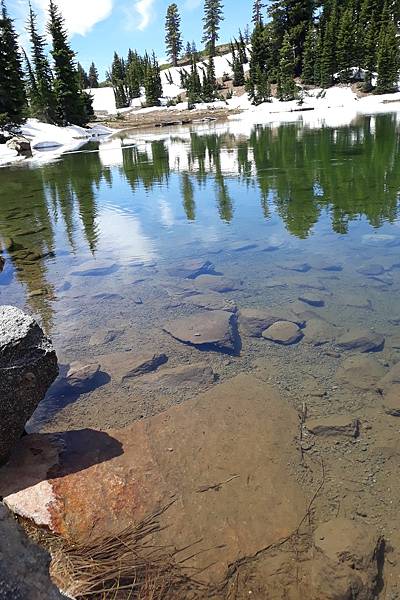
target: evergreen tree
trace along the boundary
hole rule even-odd
[[[40,113],[41,107],[40,98],[36,78],[31,64],[29,58],[24,50],[23,51],[26,68],[26,83],[27,95],[29,106],[29,116],[36,118]]]
[[[0,118],[0,126],[13,126],[21,124],[25,120],[27,102],[23,70],[21,57],[19,53],[18,39],[12,21],[8,15],[4,1],[2,0],[0,7]]]
[[[351,67],[357,66],[357,49],[355,45],[356,39],[356,16],[353,12],[353,7],[351,2],[348,7],[345,8],[341,16],[339,30],[337,38],[337,48],[336,52],[337,60],[337,66],[340,73],[340,79],[342,83],[349,83],[351,78]]]
[[[231,63],[233,75],[233,84],[235,87],[239,86],[243,86],[245,83],[245,77],[243,65],[236,47],[235,48],[235,44],[231,43],[231,47],[232,61]]]
[[[254,0],[253,8],[252,21],[255,25],[264,23],[263,22],[263,9],[265,8],[265,4],[260,0]]]
[[[293,100],[296,96],[296,86],[294,80],[295,61],[294,50],[291,43],[291,39],[288,31],[285,35],[280,53],[279,73],[278,80],[278,98],[283,101]]]
[[[196,59],[194,55],[192,55],[191,62],[191,67],[190,74],[186,73],[186,76],[183,76],[183,80],[182,83],[187,92],[188,109],[192,109],[196,103],[202,101],[202,87],[200,78],[197,67]]]
[[[305,41],[304,48],[303,58],[302,75],[302,80],[304,84],[309,85],[313,85],[315,82],[316,49],[317,44],[316,35],[315,29],[313,25],[310,25]]]
[[[387,23],[382,25],[379,41],[377,66],[378,74],[376,92],[377,94],[390,93],[398,90],[399,72],[399,54],[396,25],[392,20]]]
[[[192,52],[192,46],[190,42],[188,40],[186,47],[186,49],[185,54],[187,58],[191,58]]]
[[[272,39],[274,68],[276,69],[280,60],[280,51],[283,45],[285,34],[289,33],[293,49],[295,62],[295,71],[296,75],[300,75],[303,58],[305,40],[308,29],[313,18],[316,3],[315,0],[273,0],[270,4],[269,13],[271,20],[271,35]]]
[[[128,91],[129,100],[140,97],[141,87],[143,80],[143,70],[140,58],[137,53],[132,53],[128,60],[126,71],[126,87]]]
[[[205,0],[204,10],[203,27],[203,36],[202,41],[206,46],[207,51],[209,52],[210,56],[215,56],[216,42],[218,41],[221,21],[224,19],[223,12],[223,7],[222,0]]]
[[[146,69],[144,82],[146,101],[147,106],[160,106],[160,99],[162,96],[162,88],[160,72],[159,66],[154,53],[153,52],[152,58],[146,57]]]
[[[38,33],[37,26],[37,18],[35,13],[33,12],[31,4],[29,4],[29,16],[27,28],[30,37],[33,68],[27,59],[28,73],[31,68],[33,73],[29,76],[30,82],[29,102],[31,115],[43,121],[54,124],[57,120],[57,110],[56,99],[53,84],[53,76],[45,50],[46,43],[45,38]],[[35,92],[32,87],[32,74],[35,78]]]
[[[88,98],[86,98],[79,88],[76,66],[75,65],[75,54],[68,44],[67,34],[64,25],[64,20],[57,6],[55,5],[54,0],[50,0],[49,9],[49,18],[48,30],[52,39],[52,54],[54,62],[54,88],[57,105],[57,119],[59,124],[64,126],[72,123],[78,125],[85,125],[89,118],[87,107],[90,103]]]
[[[99,87],[99,78],[97,69],[94,63],[95,62],[92,62],[89,69],[88,79],[89,81],[89,86],[92,90]]]
[[[165,41],[166,43],[167,53],[174,67],[177,66],[179,54],[181,53],[183,45],[180,28],[181,21],[177,5],[174,3],[168,6],[166,18],[166,37]]]
[[[125,68],[123,60],[119,56],[115,51],[114,53],[114,57],[109,76],[113,87],[116,105],[116,109],[125,108],[129,105],[129,101],[125,81]]]
[[[212,55],[210,55],[207,65],[206,71],[204,75],[202,93],[202,98],[204,102],[210,102],[216,99],[217,95],[217,83],[215,73],[215,66],[214,59]]]
[[[320,63],[320,83],[322,87],[328,87],[332,85],[337,66],[336,59],[336,43],[338,24],[338,17],[337,0],[334,0],[333,6],[326,24],[325,31],[323,39]]]
[[[89,86],[89,79],[87,74],[85,70],[82,65],[78,62],[77,65],[77,72],[79,88],[82,90],[87,89]]]

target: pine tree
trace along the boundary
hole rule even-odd
[[[271,20],[271,32],[273,52],[273,66],[276,69],[280,60],[280,51],[284,42],[285,33],[289,33],[293,49],[295,61],[295,71],[296,75],[300,75],[302,65],[305,40],[309,26],[312,21],[316,4],[315,0],[273,0],[270,4],[269,13]]]
[[[0,122],[1,126],[10,127],[21,124],[25,120],[27,103],[22,61],[19,51],[17,35],[12,21],[8,15],[4,1],[2,0],[0,14]]]
[[[49,9],[50,21],[49,19],[48,30],[51,36],[53,45],[52,54],[54,62],[54,87],[57,105],[57,109],[58,123],[65,126],[71,123],[78,125],[85,125],[88,120],[87,104],[90,103],[79,88],[77,73],[75,62],[75,54],[68,44],[67,34],[65,30],[64,20],[57,6],[55,5],[54,0],[50,0]]]
[[[262,16],[265,5],[262,1],[263,0],[254,0],[253,8],[252,21],[255,25],[264,23],[263,22],[263,16]]]
[[[32,116],[36,117],[42,121],[50,123],[55,123],[57,119],[57,114],[56,99],[53,84],[53,76],[45,50],[46,43],[45,38],[38,33],[37,26],[37,19],[36,15],[33,11],[31,4],[29,4],[29,16],[27,28],[30,37],[33,66],[28,63],[28,70],[32,68],[35,80],[36,91],[34,92],[31,86],[30,99],[30,111]]]
[[[190,42],[188,40],[186,47],[185,54],[186,58],[189,58],[190,60],[192,53],[192,46]]]
[[[392,21],[383,24],[379,38],[378,56],[377,65],[378,74],[376,92],[378,94],[389,93],[397,91],[399,76],[399,54],[396,24]]]
[[[41,106],[40,97],[37,84],[36,78],[31,64],[29,58],[24,50],[23,51],[26,68],[26,83],[27,95],[29,107],[29,115],[32,117],[37,118],[41,111]]]
[[[196,103],[201,101],[202,89],[200,78],[197,67],[196,59],[194,55],[192,55],[191,62],[191,68],[190,73],[182,77],[182,72],[181,74],[183,86],[187,91],[188,109],[192,109]]]
[[[337,65],[336,60],[336,43],[338,23],[338,16],[337,1],[334,0],[333,6],[326,24],[323,40],[321,57],[320,62],[320,83],[322,87],[328,87],[333,84],[333,80]]]
[[[203,36],[202,41],[206,46],[207,51],[211,56],[215,57],[216,43],[219,38],[220,24],[223,19],[224,21],[222,0],[205,0],[203,23]]]
[[[79,88],[82,90],[88,89],[89,85],[89,79],[87,74],[85,70],[82,65],[78,62],[77,65],[77,72]]]
[[[236,87],[245,85],[245,77],[243,65],[238,51],[233,42],[230,47],[231,47],[232,61],[231,63],[233,75],[233,85]]]
[[[127,66],[126,71],[126,87],[128,91],[129,100],[140,97],[141,87],[143,80],[143,71],[140,58],[136,52],[129,57]]]
[[[115,51],[114,56],[109,76],[113,87],[116,105],[116,109],[124,108],[129,105],[129,101],[125,83],[125,69],[123,60],[119,56]]]
[[[317,44],[316,35],[315,29],[313,25],[310,25],[305,41],[304,48],[303,58],[302,75],[302,80],[304,84],[309,85],[313,85],[315,81],[316,48]]]
[[[152,57],[145,57],[146,63],[146,70],[144,82],[146,101],[147,106],[160,106],[160,99],[162,96],[162,86],[159,66],[154,53],[153,53]]]
[[[294,52],[288,31],[285,35],[280,53],[279,73],[278,84],[278,96],[281,101],[293,100],[296,96],[296,86],[294,80],[295,61]]]
[[[217,93],[217,83],[215,73],[215,66],[214,59],[212,55],[210,55],[207,65],[206,71],[204,75],[202,93],[202,98],[204,102],[211,102],[216,99]]]
[[[166,37],[165,41],[168,55],[174,67],[177,66],[179,54],[181,53],[183,45],[180,27],[181,21],[177,5],[174,3],[168,6],[166,18]]]
[[[337,60],[337,66],[340,73],[340,79],[342,83],[349,83],[352,75],[351,71],[351,67],[357,66],[357,50],[355,45],[356,39],[356,16],[353,12],[352,3],[342,12],[337,40],[337,48],[336,52]]]
[[[97,69],[94,63],[95,62],[92,62],[89,69],[88,79],[89,81],[89,86],[92,90],[99,87],[99,78]]]

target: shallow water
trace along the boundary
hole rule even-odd
[[[132,349],[166,352],[170,367],[207,361],[220,379],[260,367],[262,358],[281,368],[271,374],[298,406],[311,395],[308,380],[316,380],[330,398],[323,411],[336,413],[347,406],[355,408],[362,399],[339,390],[334,377],[340,361],[332,338],[321,346],[303,342],[287,348],[258,339],[245,340],[240,358],[214,352],[202,353],[171,338],[161,327],[172,319],[200,311],[185,301],[189,282],[170,274],[174,267],[189,257],[212,261],[216,271],[235,281],[238,289],[222,294],[242,308],[298,305],[298,298],[313,292],[323,300],[324,308],[303,305],[303,311],[309,310],[338,327],[364,326],[385,335],[386,342],[377,359],[389,365],[399,359],[400,321],[400,233],[399,224],[400,163],[398,117],[392,114],[359,118],[346,127],[311,129],[299,123],[254,128],[246,137],[227,125],[173,129],[156,133],[124,135],[100,146],[93,144],[39,168],[30,165],[0,169],[0,239],[14,241],[0,280],[0,304],[15,304],[34,313],[54,341],[64,375],[70,362],[94,360],[101,355]],[[192,396],[199,390],[187,380],[160,391],[156,385],[141,387],[137,381],[118,383],[105,375],[95,388],[83,394],[50,394],[31,422],[30,428],[58,429],[85,425],[101,427],[121,426]],[[95,274],[78,274],[82,263],[88,268],[105,267]]]

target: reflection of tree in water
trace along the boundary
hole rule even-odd
[[[188,149],[188,170],[192,181],[197,180],[199,185],[205,185],[206,180],[213,172],[221,219],[232,220],[234,208],[230,198],[227,183],[230,172],[221,168],[221,155],[235,146],[235,160],[230,163],[235,166],[242,182],[248,186],[255,184],[259,191],[264,217],[269,218],[273,206],[285,224],[289,232],[301,238],[306,238],[320,218],[322,213],[327,211],[330,215],[333,230],[337,233],[347,233],[349,223],[364,216],[373,227],[379,227],[386,221],[392,222],[398,217],[400,173],[399,136],[396,126],[396,115],[384,115],[376,117],[361,117],[359,122],[347,127],[335,128],[308,129],[299,124],[287,124],[276,127],[254,127],[249,139],[241,138],[234,143],[233,135],[219,134],[200,135],[192,132]],[[184,196],[184,206],[187,200]]]
[[[34,168],[14,168],[11,172],[14,177],[10,177],[10,170],[0,169],[0,239],[11,239],[15,242],[9,253],[9,258],[15,270],[17,279],[26,287],[29,303],[33,311],[40,314],[46,330],[51,330],[53,318],[52,302],[55,298],[55,289],[48,279],[48,261],[52,260],[55,250],[55,229],[60,219],[63,221],[70,247],[74,252],[74,236],[78,231],[77,214],[90,250],[95,252],[98,239],[96,197],[96,190],[103,178],[110,182],[107,170],[102,167],[97,153],[79,154],[79,162],[74,155],[65,155],[62,161],[44,166],[40,169]]]

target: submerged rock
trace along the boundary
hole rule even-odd
[[[173,267],[168,269],[168,274],[173,277],[178,277],[190,279],[195,279],[199,276],[203,274],[209,274],[215,272],[215,268],[212,262],[207,260],[199,259],[191,259],[178,264]]]
[[[307,430],[314,435],[324,437],[329,437],[336,436],[354,438],[358,437],[359,433],[360,423],[358,419],[351,416],[334,415],[332,416],[315,419],[311,419],[307,421],[306,426]]]
[[[297,343],[303,338],[303,334],[300,328],[295,324],[290,322],[284,321],[278,321],[272,325],[266,330],[262,333],[262,337],[270,341],[283,345],[292,345]]]
[[[239,313],[240,330],[244,335],[252,337],[262,337],[263,332],[269,328],[270,326],[279,321],[289,321],[297,324],[298,325],[304,325],[304,322],[291,311],[277,307],[271,308],[249,308],[241,309]]]
[[[363,265],[357,269],[357,273],[370,277],[375,277],[380,275],[384,273],[385,270],[383,266],[379,264],[366,264],[368,265]]]
[[[160,392],[165,391],[173,391],[178,388],[189,388],[194,387],[197,389],[211,385],[215,382],[216,376],[210,366],[203,364],[197,364],[193,365],[184,365],[172,368],[163,368],[156,372],[141,377],[139,384],[154,388]]]
[[[4,505],[0,503],[0,600],[59,600],[66,599],[51,581],[49,573],[50,557],[46,551],[32,542],[27,536],[23,530],[16,522]]]
[[[213,582],[223,580],[230,564],[290,536],[306,513],[308,503],[289,466],[297,459],[298,414],[271,387],[246,375],[240,375],[152,418],[136,422],[128,428],[101,433],[93,431],[67,432],[56,435],[31,435],[24,438],[10,461],[0,472],[0,492],[15,513],[24,515],[73,540],[82,540],[115,534],[170,504],[160,517],[161,531],[155,532],[154,545],[186,548],[179,557],[187,567],[200,569],[196,577]]]
[[[5,265],[5,261],[6,262],[4,257],[0,256],[0,274],[3,270]]]
[[[121,336],[124,332],[120,329],[115,329],[101,328],[92,335],[89,340],[89,346],[100,346],[105,345],[115,340]]]
[[[306,327],[303,331],[305,343],[311,344],[315,346],[321,346],[333,342],[338,334],[342,331],[333,325],[319,318],[314,318],[308,319]]]
[[[205,349],[217,350],[226,352],[235,353],[239,351],[238,347],[240,340],[237,331],[237,320],[234,314],[223,311],[209,311],[191,316],[177,319],[165,325],[163,329],[173,337],[181,342]]]
[[[378,391],[385,393],[393,386],[400,385],[400,361],[394,365],[384,377],[378,382],[377,387]]]
[[[197,277],[193,283],[194,287],[200,290],[206,289],[212,291],[220,293],[225,293],[237,290],[242,287],[242,283],[233,279],[221,276],[211,275],[201,275]]]
[[[396,384],[389,388],[384,395],[383,402],[384,409],[387,414],[396,417],[400,417],[400,385]]]
[[[340,349],[345,351],[356,350],[363,353],[372,352],[377,352],[383,349],[385,342],[384,336],[367,329],[359,328],[353,328],[355,329],[350,329],[337,339],[337,345]]]
[[[144,352],[141,354],[136,354],[132,352],[118,352],[97,356],[96,360],[100,363],[102,370],[109,374],[117,383],[122,383],[127,380],[132,379],[153,371],[168,361],[167,355],[160,353]]]
[[[232,301],[223,297],[217,293],[209,293],[205,294],[196,294],[188,297],[184,299],[184,303],[208,310],[221,310],[234,313],[237,312],[237,308],[236,304]]]
[[[1,306],[0,311],[0,463],[6,459],[12,447],[22,435],[26,423],[30,418],[58,374],[58,367],[56,354],[49,339],[44,334],[37,322],[31,317],[19,309],[11,306]]]
[[[336,374],[337,381],[350,385],[355,388],[367,391],[370,390],[374,390],[377,382],[384,377],[386,370],[381,364],[369,356],[361,355],[352,356],[346,359],[339,368]]]
[[[379,567],[384,549],[382,538],[378,532],[370,523],[364,524],[349,519],[337,518],[320,525],[314,533],[314,559],[312,565],[312,576],[313,600],[348,600],[355,598],[362,600],[370,600],[376,597],[375,593],[378,585]]]
[[[298,299],[302,302],[311,306],[316,307],[322,307],[325,305],[325,301],[322,297],[312,293],[305,293],[301,295],[300,295]]]
[[[118,269],[116,263],[108,261],[95,260],[93,261],[86,262],[76,267],[72,270],[70,274],[76,276],[88,277],[103,276],[111,274]]]

